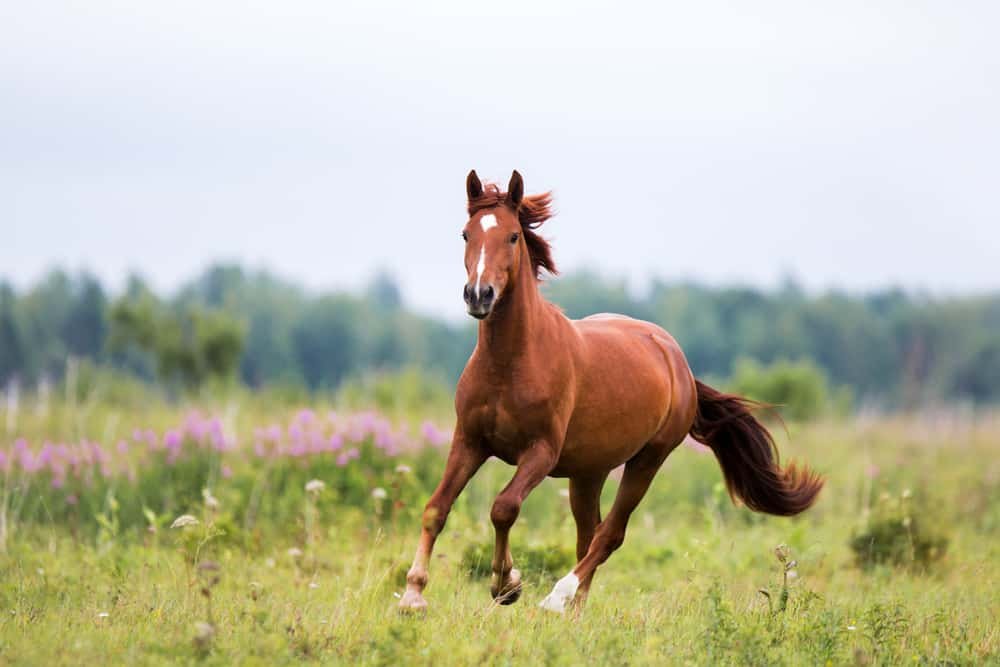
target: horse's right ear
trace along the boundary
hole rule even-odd
[[[467,196],[470,201],[477,199],[483,195],[483,187],[479,178],[475,170],[471,170],[468,175],[466,180]]]

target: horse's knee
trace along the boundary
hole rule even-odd
[[[443,530],[447,519],[448,512],[432,501],[425,506],[422,518],[422,525],[424,529],[436,536]]]
[[[521,503],[515,499],[501,495],[496,498],[491,509],[491,520],[496,528],[503,529],[509,529],[516,520],[519,514]]]

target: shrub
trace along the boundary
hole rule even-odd
[[[831,411],[846,412],[849,408],[851,399],[848,390],[840,390],[831,395],[828,380],[824,372],[811,361],[803,360],[796,362],[781,360],[765,366],[752,359],[741,359],[735,365],[730,385],[734,392],[781,408],[782,415],[791,420],[802,421],[813,419]]]
[[[944,555],[949,541],[946,536],[932,529],[933,521],[926,508],[916,508],[909,490],[904,490],[898,499],[884,492],[870,513],[864,527],[852,537],[849,544],[854,553],[856,564],[865,569],[882,564],[900,567],[914,567],[925,570]]]

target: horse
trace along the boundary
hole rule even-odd
[[[547,477],[568,478],[570,505],[577,529],[576,564],[540,603],[542,609],[562,613],[573,604],[583,606],[596,570],[624,542],[628,521],[667,457],[688,435],[713,451],[732,499],[755,511],[784,516],[798,515],[813,504],[825,481],[806,466],[781,466],[773,437],[751,412],[758,404],[740,396],[719,392],[695,378],[677,341],[660,326],[621,315],[601,314],[572,321],[542,295],[539,287],[544,273],[557,274],[550,244],[536,231],[552,214],[552,192],[525,197],[522,176],[514,170],[505,193],[494,183],[483,184],[473,169],[466,178],[468,219],[462,231],[467,278],[463,294],[468,314],[478,320],[478,341],[456,387],[456,424],[443,475],[424,510],[419,544],[398,606],[405,611],[426,611],[425,589],[431,552],[457,497],[487,458],[495,457],[516,468],[511,479],[494,500],[489,516],[496,532],[490,592],[497,604],[513,604],[521,595],[523,582],[510,553],[509,534],[526,496]],[[600,495],[610,472],[625,465],[610,512],[601,519]]]

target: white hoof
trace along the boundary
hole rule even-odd
[[[539,606],[546,610],[561,614],[565,613],[567,606],[575,597],[579,584],[579,580],[577,576],[571,572],[556,583],[551,593],[540,602]]]

